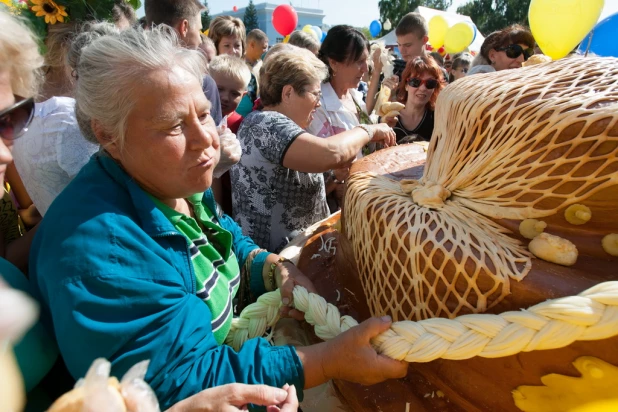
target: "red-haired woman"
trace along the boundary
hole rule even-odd
[[[431,56],[420,56],[408,62],[402,76],[403,81],[399,84],[397,99],[400,103],[405,104],[405,108],[401,111],[394,129],[398,144],[421,140],[430,141],[434,126],[434,110],[437,97],[445,85],[442,70]]]

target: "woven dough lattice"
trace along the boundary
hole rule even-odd
[[[509,293],[510,279],[522,280],[531,269],[531,259],[525,248],[494,220],[536,218],[552,215],[570,204],[581,203],[603,189],[618,186],[618,65],[615,59],[573,58],[557,62],[463,79],[444,89],[438,100],[435,117],[436,122],[423,177],[420,181],[398,181],[366,172],[353,175],[349,181],[344,214],[345,230],[352,243],[362,282],[373,315],[390,314],[396,320],[416,320],[482,312],[496,304]]]

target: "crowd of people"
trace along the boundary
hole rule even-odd
[[[0,172],[5,183],[2,213],[0,273],[7,283],[36,297],[42,308],[41,324],[17,345],[16,354],[29,391],[43,391],[52,401],[64,387],[60,384],[83,376],[95,358],[109,358],[118,377],[139,361],[151,360],[146,378],[164,408],[192,411],[196,404],[239,407],[251,403],[295,411],[303,391],[333,378],[368,384],[405,376],[408,365],[375,353],[369,340],[389,328],[390,318],[374,318],[328,342],[305,347],[273,347],[263,338],[250,339],[238,353],[223,344],[235,313],[267,291],[280,289],[284,305],[281,315],[302,319],[302,314],[293,309],[293,287],[299,284],[314,292],[313,285],[292,262],[278,255],[292,238],[341,207],[351,164],[358,158],[385,147],[432,138],[437,97],[448,84],[473,74],[517,68],[534,53],[534,39],[526,28],[516,25],[488,35],[478,57],[464,52],[451,58],[449,67],[427,52],[428,24],[418,13],[408,13],[395,28],[402,60],[395,64],[395,76],[383,78],[384,64],[361,31],[346,25],[332,27],[321,44],[302,30],[292,34],[288,42],[269,47],[268,37],[258,29],[247,32],[241,20],[230,16],[215,17],[204,36],[200,16],[204,6],[196,0],[145,0],[144,28],[127,4],[114,10],[114,21],[50,25],[44,57],[26,24],[0,9]],[[404,108],[394,117],[375,115],[376,95],[385,87]],[[230,384],[227,397],[214,388]]]

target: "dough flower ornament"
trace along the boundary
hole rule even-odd
[[[68,17],[65,6],[58,5],[55,1],[51,0],[30,0],[34,6],[31,6],[32,11],[35,12],[37,17],[44,16],[46,24],[55,24],[58,22],[62,23],[65,21],[65,17]]]

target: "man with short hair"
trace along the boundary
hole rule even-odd
[[[269,44],[269,40],[266,34],[262,30],[258,29],[253,29],[247,34],[246,45],[246,49],[245,58],[251,67],[254,67],[257,63],[261,61],[262,55],[268,50]]]
[[[200,36],[202,28],[201,17],[201,13],[205,10],[205,6],[197,0],[145,0],[145,10],[147,26],[151,27],[155,25],[165,24],[173,28],[176,32],[186,48],[193,49],[197,49],[200,45],[202,41]],[[203,90],[205,95],[211,104],[211,115],[217,126],[222,120],[220,98],[216,83],[208,74],[205,74],[203,81]]]
[[[397,44],[403,60],[407,63],[415,58],[425,54],[425,47],[428,41],[428,26],[424,17],[418,13],[412,12],[405,15],[400,21],[396,28],[395,32],[397,39]]]

